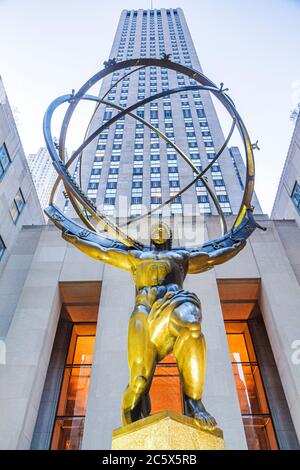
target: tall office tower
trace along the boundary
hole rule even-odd
[[[277,219],[295,219],[298,225],[300,226],[300,114],[299,114],[296,122],[294,131],[289,148],[284,167],[280,180],[273,208],[272,213],[272,218]]]
[[[194,177],[192,169],[176,154],[175,150],[142,124],[127,116],[100,134],[84,153],[82,174],[83,188],[91,199],[104,209],[105,213],[113,215],[115,207],[118,213],[120,197],[127,197],[130,215],[140,215],[143,205],[151,209],[156,208],[164,201],[187,185]],[[198,169],[203,169],[209,164],[223,144],[224,136],[209,92],[189,91],[167,96],[137,109],[137,114],[162,131],[186,153]],[[141,57],[160,58],[164,53],[171,54],[171,61],[202,70],[182,9],[154,10],[122,11],[110,56],[118,61]],[[108,93],[106,100],[125,107],[156,93],[186,85],[197,85],[195,81],[177,72],[162,68],[151,66],[142,69],[128,76]],[[237,213],[243,193],[243,189],[235,160],[235,153],[225,149],[223,154],[207,173],[208,181],[217,196],[221,207],[226,215]],[[182,208],[193,207],[193,214],[218,214],[202,182],[199,179],[198,183],[172,202],[171,213],[186,215]],[[110,106],[102,104],[95,116],[91,132],[117,112]],[[121,71],[117,71],[103,80],[99,96],[104,96],[119,79],[135,67]],[[256,212],[261,213],[260,204],[256,201]],[[243,165],[243,161],[239,154],[239,167]]]
[[[0,76],[0,218],[1,222],[0,231],[0,275],[5,264],[9,254],[19,232],[23,225],[43,224],[44,220],[39,202],[34,186],[20,139],[9,103],[2,81]]]
[[[44,209],[48,204],[53,185],[57,177],[57,174],[55,170],[50,156],[48,151],[46,147],[41,147],[36,154],[29,154],[27,158],[29,166],[33,179],[42,208]]]

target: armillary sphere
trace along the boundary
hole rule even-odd
[[[136,221],[148,216],[169,204],[199,180],[201,180],[217,209],[220,218],[222,229],[222,234],[220,238],[207,242],[203,246],[203,251],[210,252],[223,247],[230,246],[238,241],[246,239],[253,230],[259,226],[253,219],[251,201],[254,189],[254,181],[255,169],[253,153],[255,145],[251,144],[247,130],[233,102],[225,92],[222,83],[219,88],[208,78],[200,72],[180,64],[172,62],[167,55],[161,59],[145,58],[133,59],[117,62],[114,58],[104,63],[104,68],[91,77],[76,93],[67,94],[57,98],[50,104],[45,114],[43,126],[45,140],[49,152],[58,175],[50,197],[49,206],[45,211],[49,218],[62,230],[72,229],[79,236],[91,240],[101,237],[102,242],[108,247],[121,245],[130,248],[142,250],[147,247],[127,234],[108,217],[98,209],[91,199],[81,190],[81,164],[83,151],[98,135],[117,121],[127,115],[142,123],[168,144],[184,159],[197,176],[190,183],[155,209],[133,219]],[[210,92],[222,103],[232,118],[232,124],[227,137],[222,146],[206,167],[201,172],[183,151],[164,134],[144,119],[134,113],[136,109],[158,99],[178,93],[203,90]],[[231,228],[228,229],[224,215],[214,191],[210,187],[205,176],[207,172],[225,150],[236,126],[244,144],[246,159],[246,175],[245,188],[240,208]],[[140,70],[152,66],[161,67],[181,73],[194,80],[198,85],[182,86],[158,93],[141,100],[126,108],[121,107],[106,100],[107,94],[126,77]],[[69,124],[75,109],[81,100],[93,101],[97,103],[86,132],[84,141],[72,155],[70,159],[66,161],[65,143]],[[80,225],[67,218],[54,203],[55,194],[61,181],[64,185],[66,194],[79,217],[85,226]],[[121,70],[135,67],[125,74],[101,97],[88,94],[91,87],[108,75]],[[51,131],[51,122],[55,110],[64,103],[69,103],[61,128],[58,146],[54,143]],[[90,127],[98,107],[102,104],[106,104],[115,109],[117,113],[93,132],[90,132]],[[79,172],[79,185],[68,171],[70,166],[76,159],[80,159]],[[101,236],[95,226],[99,225],[114,238],[112,239]]]

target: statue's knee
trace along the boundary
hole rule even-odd
[[[197,339],[201,337],[202,335],[201,324],[197,322],[191,322],[186,325],[187,333],[190,336]]]
[[[140,315],[148,315],[149,313],[149,308],[142,304],[137,304],[134,309],[131,315],[132,318],[138,317]]]
[[[187,302],[174,309],[172,317],[174,319],[175,323],[184,325],[195,324],[201,324],[202,319],[202,315],[201,308],[190,302]]]
[[[201,331],[201,327],[196,325],[191,324],[187,324],[183,326],[182,326],[178,332],[176,336],[180,342],[185,341],[187,341],[191,339],[199,339],[203,336]]]
[[[175,336],[179,335],[183,338],[193,337],[194,338],[200,338],[201,334],[201,311],[192,304],[184,307],[190,307],[183,309],[175,309],[171,318],[170,327],[170,332]]]

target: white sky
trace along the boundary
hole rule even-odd
[[[256,190],[264,211],[270,212],[293,128],[290,118],[290,112],[300,100],[300,0],[178,0],[174,3],[170,0],[153,0],[154,8],[170,8],[181,7],[184,11],[204,72],[218,84],[223,81],[243,118],[253,141],[259,140],[261,151],[256,153]],[[42,132],[42,119],[48,104],[58,96],[77,89],[100,68],[109,55],[121,9],[150,8],[151,2],[140,0],[114,0],[110,2],[95,0],[0,0],[0,71],[9,99],[17,117],[18,127],[26,154],[37,151],[44,143]],[[73,131],[68,148],[70,153],[78,143],[78,132]]]

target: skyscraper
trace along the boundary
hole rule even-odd
[[[127,197],[130,215],[140,215],[143,205],[152,209],[156,208],[165,200],[174,195],[194,178],[193,171],[177,154],[170,144],[165,143],[152,131],[130,117],[126,117],[117,121],[115,125],[101,133],[98,139],[94,141],[84,153],[82,174],[83,188],[91,199],[103,208],[106,213],[112,215],[114,211],[119,209],[119,198]],[[181,148],[199,170],[204,169],[212,160],[223,144],[224,136],[209,92],[194,90],[167,96],[137,109],[137,114],[147,120]],[[122,11],[110,56],[118,61],[141,57],[157,58],[169,53],[172,61],[200,70],[202,70],[182,9]],[[135,69],[130,67],[123,71],[117,71],[103,80],[99,96],[120,106],[127,107],[147,96],[186,85],[196,85],[196,82],[180,73],[163,68],[153,66],[139,69],[136,73],[130,74],[118,83],[123,76]],[[234,152],[225,149],[221,157],[206,174],[208,182],[213,189],[225,215],[236,214],[239,208],[243,192]],[[184,214],[184,207],[192,208],[194,214],[217,214],[217,211],[202,181],[198,180],[197,184],[173,201],[171,205],[171,214]],[[93,120],[92,129],[96,128],[116,113],[112,106],[102,104]],[[239,169],[243,166],[242,157],[238,153]],[[256,198],[256,213],[262,213]]]
[[[57,177],[57,174],[55,170],[50,156],[46,147],[41,147],[36,154],[29,154],[27,158],[29,166],[32,176],[37,192],[40,202],[42,208],[44,209],[48,204],[53,185]]]

